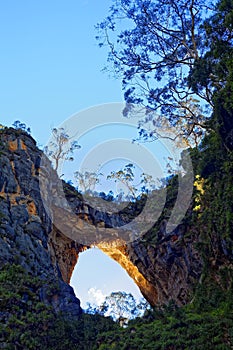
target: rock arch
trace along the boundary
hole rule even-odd
[[[73,241],[66,236],[60,232],[54,227],[51,234],[50,239],[50,250],[52,259],[54,266],[57,266],[59,270],[64,281],[69,284],[73,271],[75,267],[78,262],[79,253],[83,252],[84,250],[92,248],[94,245],[87,246],[78,244],[77,242]],[[122,267],[134,281],[139,288],[144,297],[148,300],[151,305],[156,305],[158,301],[158,295],[157,290],[143,275],[139,270],[135,264],[130,260],[130,257],[127,251],[127,245],[125,244],[119,245],[119,242],[112,241],[111,243],[103,243],[95,244],[95,246],[122,266]]]
[[[117,215],[111,215],[85,202],[80,194],[71,186],[63,182],[58,178],[49,161],[37,147],[35,142],[29,135],[24,132],[10,128],[1,132],[0,137],[2,144],[2,155],[0,159],[0,195],[2,211],[5,217],[3,231],[0,260],[4,263],[8,261],[12,262],[17,254],[20,263],[31,273],[40,276],[44,279],[53,278],[54,272],[62,282],[63,290],[69,282],[80,252],[95,245],[121,265],[134,280],[145,297],[152,305],[160,305],[173,299],[179,306],[189,300],[193,285],[199,279],[202,269],[202,262],[194,246],[195,234],[186,235],[189,226],[181,225],[175,231],[167,235],[162,226],[157,228],[156,234],[158,238],[156,242],[142,239],[132,240],[127,239],[132,232],[126,232],[122,231],[119,238],[119,228],[123,219]],[[102,232],[106,232],[109,239],[103,239]],[[69,291],[67,295],[73,294]]]
[[[65,183],[64,190],[66,197],[67,203],[70,203],[70,207],[72,211],[76,210],[76,221],[69,208],[64,215],[64,210],[57,204],[53,202],[52,207],[53,217],[59,217],[55,222],[65,231],[60,231],[54,225],[50,239],[50,245],[52,254],[60,270],[64,281],[68,284],[74,268],[78,260],[78,253],[95,245],[122,266],[138,286],[142,294],[149,302],[152,306],[165,304],[170,300],[174,301],[179,305],[185,304],[190,298],[193,282],[199,279],[202,266],[201,260],[197,252],[194,248],[190,238],[185,239],[185,234],[188,228],[184,225],[180,225],[175,231],[166,236],[163,222],[159,228],[158,236],[162,238],[156,243],[145,242],[142,236],[139,240],[131,241],[124,240],[124,235],[119,232],[119,226],[114,230],[114,225],[118,219],[113,215],[110,220],[109,215],[103,212],[100,212],[82,200],[77,192],[70,186]],[[102,235],[99,234],[101,226],[101,232],[107,232],[111,226],[110,234],[106,235],[108,239],[103,239]],[[85,244],[84,236],[88,236],[88,244]],[[130,233],[124,233],[128,239]],[[92,243],[90,237],[94,237]],[[75,239],[72,239],[74,233]],[[79,242],[79,234],[81,238]]]

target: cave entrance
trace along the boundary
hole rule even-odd
[[[116,291],[116,292],[120,291],[132,294],[137,301],[143,297],[138,287],[133,280],[121,266],[115,261],[104,253],[99,248],[94,247],[79,254],[78,261],[74,269],[71,279],[70,284],[74,289],[76,295],[81,302],[81,308],[86,309],[87,307],[87,303],[99,305],[103,302],[105,297]]]

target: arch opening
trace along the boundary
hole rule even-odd
[[[137,301],[143,298],[139,288],[123,267],[121,267],[119,263],[110,258],[107,254],[97,247],[93,247],[84,251],[79,254],[78,260],[71,277],[70,284],[74,289],[76,296],[80,299],[82,308],[85,309],[88,307],[88,303],[99,306],[104,302],[106,296],[109,296],[113,292],[121,291],[122,292],[131,293]]]

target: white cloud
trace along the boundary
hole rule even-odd
[[[106,295],[99,289],[93,287],[88,290],[88,292],[89,300],[90,304],[94,304],[98,306],[99,306],[104,302]]]

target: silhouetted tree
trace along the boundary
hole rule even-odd
[[[31,133],[31,129],[29,127],[28,128],[26,124],[18,120],[16,122],[15,120],[13,124],[12,124],[14,128],[19,130],[20,129],[27,132],[29,134]]]
[[[145,128],[143,122],[139,125],[141,138],[160,137],[157,133],[160,127],[162,117],[166,118],[170,126],[177,128],[177,134],[188,139],[194,135],[194,140],[197,144],[199,138],[202,137],[207,115],[202,104],[200,104],[199,99],[212,106],[212,90],[207,87],[205,90],[193,92],[187,78],[194,65],[206,52],[206,48],[202,40],[205,33],[203,21],[213,13],[215,1],[191,0],[116,0],[110,9],[109,16],[97,26],[99,33],[97,37],[101,46],[107,45],[109,49],[108,61],[112,64],[114,72],[122,79],[125,100],[129,105],[124,112],[128,115],[133,114],[132,104],[139,104],[147,107],[149,112],[144,119],[145,124],[151,123],[150,129]]]

